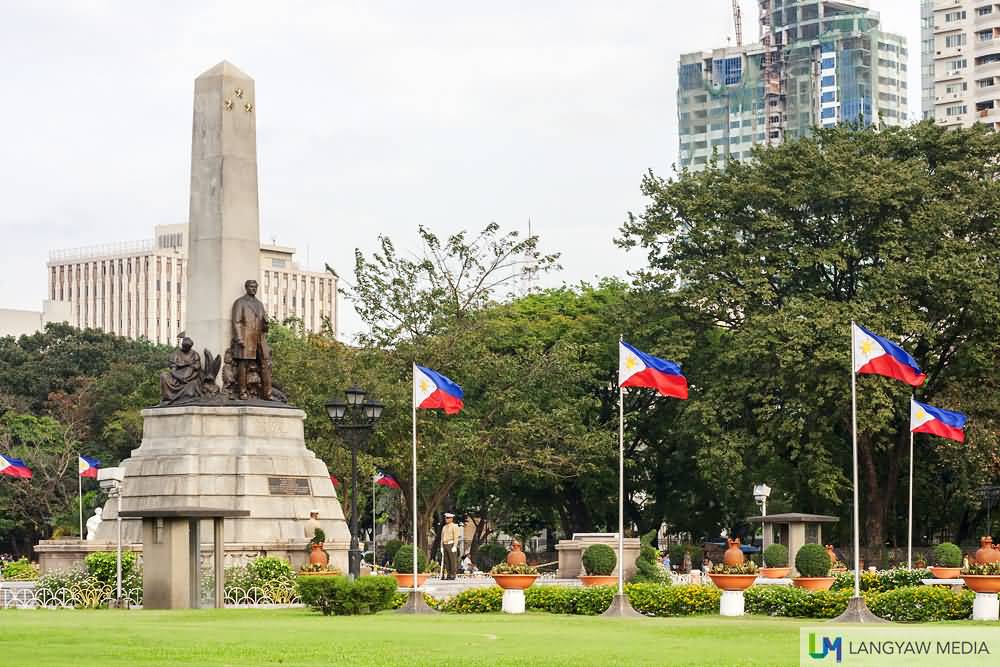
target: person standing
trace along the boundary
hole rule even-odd
[[[454,522],[454,513],[447,512],[444,516],[445,518],[445,523],[442,530],[442,546],[444,558],[444,564],[446,572],[445,578],[453,580],[456,579],[458,564],[458,551],[460,536],[460,529]]]
[[[309,519],[306,522],[304,528],[304,536],[306,540],[311,541],[315,534],[317,528],[320,528],[320,523],[318,519],[320,513],[315,508],[310,511]]]

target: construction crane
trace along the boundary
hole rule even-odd
[[[738,0],[732,0],[733,14],[733,18],[735,30],[736,43],[737,47],[742,47],[743,43],[742,34],[742,23],[741,8]]]

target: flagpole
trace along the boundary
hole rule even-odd
[[[78,476],[78,498],[79,520],[79,534],[81,540],[85,539],[83,531],[82,495],[82,477],[79,472],[79,454],[78,456]]]
[[[376,573],[374,568],[377,564],[376,551],[377,546],[376,537],[376,489],[375,475],[373,472],[372,481],[372,506],[373,510],[372,523],[373,528],[372,537],[372,550],[373,554],[372,567],[373,565],[372,572]]]
[[[851,381],[852,403],[852,456],[853,478],[853,526],[854,566],[854,598],[860,598],[860,554],[859,521],[858,465],[857,430],[856,399],[855,333],[856,326],[852,319],[851,326]]]
[[[619,533],[618,540],[618,595],[623,595],[624,552],[623,521],[624,489],[624,439],[623,435],[624,431],[623,400],[624,391],[619,382],[619,482],[619,524],[618,529]]]
[[[417,550],[419,548],[418,537],[417,504],[417,434],[416,407],[415,396],[412,389],[415,385],[415,366],[411,383],[412,428],[412,503],[413,545],[412,578],[413,589],[417,590],[418,561]]]
[[[912,540],[913,518],[913,506],[914,464],[913,460],[914,454],[914,436],[912,428],[912,417],[908,417],[909,440],[910,438],[909,461],[909,484],[908,491],[909,495],[908,506],[908,535],[907,558],[907,567],[912,570]],[[913,398],[911,394],[910,412],[912,415],[913,407]]]

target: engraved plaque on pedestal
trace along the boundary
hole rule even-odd
[[[311,490],[308,479],[300,477],[268,477],[269,491],[270,495],[290,496],[311,496]]]

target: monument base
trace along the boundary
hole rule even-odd
[[[123,512],[147,511],[165,507],[201,507],[250,511],[248,517],[226,521],[224,538],[226,555],[244,552],[282,552],[295,562],[298,551],[306,558],[304,527],[311,510],[319,511],[319,523],[326,536],[325,549],[330,557],[330,565],[346,572],[348,568],[349,531],[326,465],[305,447],[303,427],[305,412],[292,408],[245,405],[191,406],[144,409],[143,443],[121,465],[125,470],[121,502]],[[98,542],[115,545],[117,538],[117,500],[107,502],[96,536]],[[136,544],[143,540],[140,520],[123,520],[123,543]],[[211,535],[210,522],[204,523],[202,534]]]
[[[502,600],[502,612],[512,614],[523,614],[525,611],[525,597],[523,589],[504,589]]]
[[[744,591],[734,591],[724,590],[720,600],[720,615],[725,616],[734,617],[743,616],[745,611],[745,604]]]
[[[1000,620],[1000,601],[997,593],[976,593],[974,600],[972,619],[976,621],[995,621]]]
[[[429,606],[426,602],[423,591],[415,589],[409,589],[406,602],[397,611],[397,613],[408,614],[435,614],[440,612]]]

